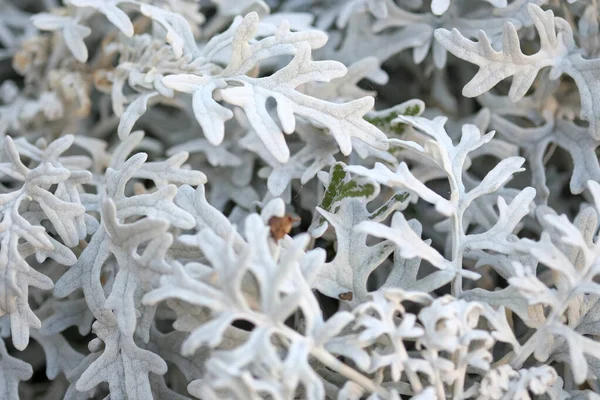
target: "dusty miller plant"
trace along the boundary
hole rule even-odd
[[[35,0],[0,0],[0,399],[411,399],[594,399],[600,391],[600,161],[600,4],[595,0]]]

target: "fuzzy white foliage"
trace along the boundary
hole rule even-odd
[[[384,135],[374,127],[363,120],[361,116],[372,108],[374,99],[366,97],[344,104],[336,104],[310,97],[294,90],[300,85],[313,81],[327,81],[345,75],[346,69],[342,64],[331,61],[313,62],[310,58],[310,49],[322,47],[328,38],[318,31],[290,32],[288,23],[282,23],[274,35],[250,44],[258,29],[258,15],[251,13],[241,20],[237,18],[228,31],[212,39],[204,49],[204,57],[210,61],[212,55],[222,47],[224,42],[230,42],[232,56],[226,68],[216,76],[198,76],[186,74],[177,74],[163,78],[165,86],[180,91],[193,93],[194,114],[202,127],[206,137],[214,145],[220,144],[224,136],[224,122],[232,118],[233,113],[213,100],[213,91],[218,90],[224,101],[243,108],[251,125],[266,147],[279,162],[286,163],[290,157],[283,133],[291,134],[296,128],[295,114],[305,117],[329,129],[344,154],[349,154],[352,149],[351,138],[356,137],[376,147],[385,149]],[[246,76],[252,69],[257,68],[264,59],[282,54],[291,54],[295,56],[288,65],[269,77],[258,79]],[[277,115],[281,128],[265,109],[268,98],[274,98],[277,103]],[[232,82],[239,83],[240,87],[230,87]]]
[[[599,218],[600,214],[599,109],[600,12],[595,1],[547,2],[543,0],[400,0],[240,0],[64,0],[62,8],[53,1],[0,0],[0,60],[4,60],[0,68],[0,398],[131,399],[337,399],[341,400],[593,398],[600,388]]]
[[[255,398],[257,389],[278,397],[291,397],[297,389],[297,385],[302,384],[309,398],[321,398],[325,394],[322,384],[308,363],[308,357],[313,346],[320,348],[319,342],[336,333],[335,329],[323,322],[318,304],[312,297],[307,279],[311,279],[323,263],[324,253],[316,250],[305,254],[303,249],[308,243],[308,235],[284,241],[278,259],[274,259],[270,248],[268,231],[258,215],[253,214],[246,220],[246,241],[239,251],[234,250],[233,239],[225,240],[209,229],[200,232],[199,246],[212,265],[213,271],[200,264],[189,264],[185,266],[175,266],[175,274],[162,280],[160,288],[146,295],[145,304],[155,304],[159,301],[172,298],[197,306],[207,308],[212,315],[209,320],[193,330],[182,346],[183,355],[191,355],[202,345],[217,349],[223,345],[228,331],[236,329],[230,324],[240,319],[256,325],[245,342],[230,350],[220,350],[206,365],[208,376],[201,382],[195,381],[191,383],[189,389],[195,396],[213,398],[223,389],[239,397],[247,395]],[[306,319],[306,334],[311,337],[318,332],[319,341],[315,343],[286,327],[283,323],[299,307]],[[249,290],[264,294],[258,298],[249,293],[244,293],[243,284],[249,273],[255,281],[256,288]],[[283,337],[288,354],[281,360],[278,355],[279,351],[271,340]],[[273,370],[251,376],[261,363],[268,363]],[[224,369],[234,372],[228,377],[221,374]],[[283,382],[276,376],[287,376]]]
[[[33,17],[33,23],[35,27],[41,30],[54,31],[61,31],[67,46],[75,58],[81,62],[85,62],[88,58],[88,50],[83,40],[92,33],[90,28],[79,24],[76,19],[69,17],[55,16],[48,14],[39,14]]]
[[[507,77],[513,77],[508,97],[514,102],[519,100],[527,93],[538,73],[542,68],[551,67],[549,79],[556,79],[563,73],[571,76],[575,81],[579,89],[581,98],[581,118],[588,121],[591,135],[596,139],[600,138],[600,126],[596,117],[600,114],[600,106],[594,94],[598,89],[598,82],[595,78],[600,67],[598,60],[585,60],[575,43],[572,29],[565,19],[555,17],[551,10],[545,11],[535,4],[530,4],[527,9],[540,37],[540,50],[531,56],[522,53],[516,28],[510,21],[504,27],[501,52],[493,49],[485,33],[481,30],[478,36],[478,42],[474,43],[463,36],[455,29],[451,32],[443,29],[436,31],[436,37],[443,46],[458,57],[478,65],[480,69],[476,76],[463,88],[463,95],[470,97],[481,95]]]
[[[1,240],[0,262],[3,279],[0,285],[3,294],[0,306],[0,315],[9,314],[13,344],[19,349],[24,349],[28,345],[30,328],[40,328],[42,324],[29,307],[27,299],[30,285],[45,290],[53,288],[53,281],[30,266],[25,258],[35,253],[38,263],[50,257],[61,263],[68,265],[75,263],[76,257],[68,247],[72,247],[87,234],[84,219],[85,209],[80,201],[76,185],[91,180],[91,174],[86,171],[70,171],[61,164],[59,157],[73,142],[73,136],[66,136],[50,144],[43,152],[39,151],[33,159],[38,165],[34,168],[28,168],[22,162],[17,147],[10,137],[5,138],[4,148],[9,162],[0,164],[0,169],[4,175],[24,184],[20,189],[2,195],[3,229]],[[63,243],[58,242],[50,236],[41,224],[43,220],[48,220]],[[54,185],[54,193],[48,190]],[[30,211],[21,215],[23,209]]]
[[[371,222],[363,222],[355,228],[369,234],[394,241],[400,248],[402,257],[411,259],[417,257],[428,261],[439,270],[452,272],[454,276],[453,294],[460,295],[462,286],[462,277],[477,279],[480,274],[463,270],[463,254],[467,251],[486,249],[503,253],[509,253],[512,247],[507,240],[519,222],[529,211],[529,205],[535,195],[533,188],[527,188],[520,193],[508,204],[499,196],[497,203],[498,211],[497,222],[485,232],[468,236],[463,228],[464,216],[471,204],[500,189],[513,174],[522,170],[523,159],[519,157],[506,158],[491,169],[479,184],[467,192],[463,178],[463,174],[470,164],[469,154],[491,140],[493,136],[493,131],[483,136],[474,125],[464,125],[459,143],[455,146],[444,128],[446,118],[438,117],[431,121],[421,117],[410,117],[398,116],[399,121],[409,123],[431,138],[425,141],[423,147],[416,142],[393,139],[390,142],[414,151],[427,158],[447,176],[451,190],[450,200],[445,198],[430,189],[412,174],[405,163],[401,163],[395,173],[378,162],[371,171],[359,166],[350,166],[347,170],[367,176],[386,185],[413,193],[434,206],[437,211],[450,219],[452,236],[452,260],[448,260],[422,240],[411,228],[402,214],[396,214],[393,219],[391,228]],[[448,280],[439,280],[440,286],[446,284]]]

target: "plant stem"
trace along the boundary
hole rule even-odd
[[[464,396],[464,386],[466,370],[466,365],[460,365],[463,364],[462,359],[465,355],[464,349],[460,349],[456,355],[455,365],[460,366],[458,370],[458,377],[453,386],[453,399],[462,399]]]
[[[452,189],[452,195],[451,200],[455,207],[455,214],[454,212],[451,219],[452,229],[452,263],[457,271],[462,269],[463,259],[463,254],[462,243],[464,235],[463,222],[462,224],[463,215],[463,211],[461,206],[462,200],[458,191],[458,184],[452,181],[454,180],[449,178]],[[457,273],[451,284],[451,292],[454,297],[459,298],[462,293],[462,276]]]
[[[510,365],[515,369],[520,369],[524,363],[534,351],[536,342],[541,334],[541,330],[538,329],[527,341],[520,349],[519,353],[515,353],[515,357],[511,360]]]
[[[511,367],[515,369],[520,369],[525,362],[534,351],[538,341],[543,332],[545,332],[547,325],[548,325],[554,322],[558,315],[563,315],[561,314],[565,311],[561,309],[557,311],[553,310],[548,317],[544,324],[537,328],[534,334],[526,341],[524,345],[520,347],[518,355],[515,352],[515,357],[510,363]],[[570,301],[570,295],[569,298]]]
[[[361,386],[370,392],[375,393],[382,397],[384,399],[389,399],[389,392],[364,375],[340,361],[328,352],[320,348],[311,348],[311,354],[322,363],[329,368],[334,370],[349,379]]]
[[[44,75],[47,79],[50,71],[56,69],[59,63],[63,60],[65,53],[67,49],[62,33],[54,33],[53,36],[54,44],[52,47],[52,51],[49,57],[45,67]]]
[[[313,344],[310,350],[311,355],[324,365],[350,380],[356,383],[371,393],[376,393],[383,399],[389,399],[389,392],[384,388],[376,383],[370,378],[351,367],[345,364],[320,346],[317,346]],[[277,329],[284,331],[290,338],[306,339],[306,337],[287,326],[282,326],[278,325]],[[260,320],[260,316],[257,315],[257,320]],[[268,324],[268,320],[264,321]]]

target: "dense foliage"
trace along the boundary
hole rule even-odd
[[[343,399],[531,399],[599,398],[600,386],[600,166],[596,152],[600,142],[600,4],[593,0],[67,0],[0,0],[0,399]]]

